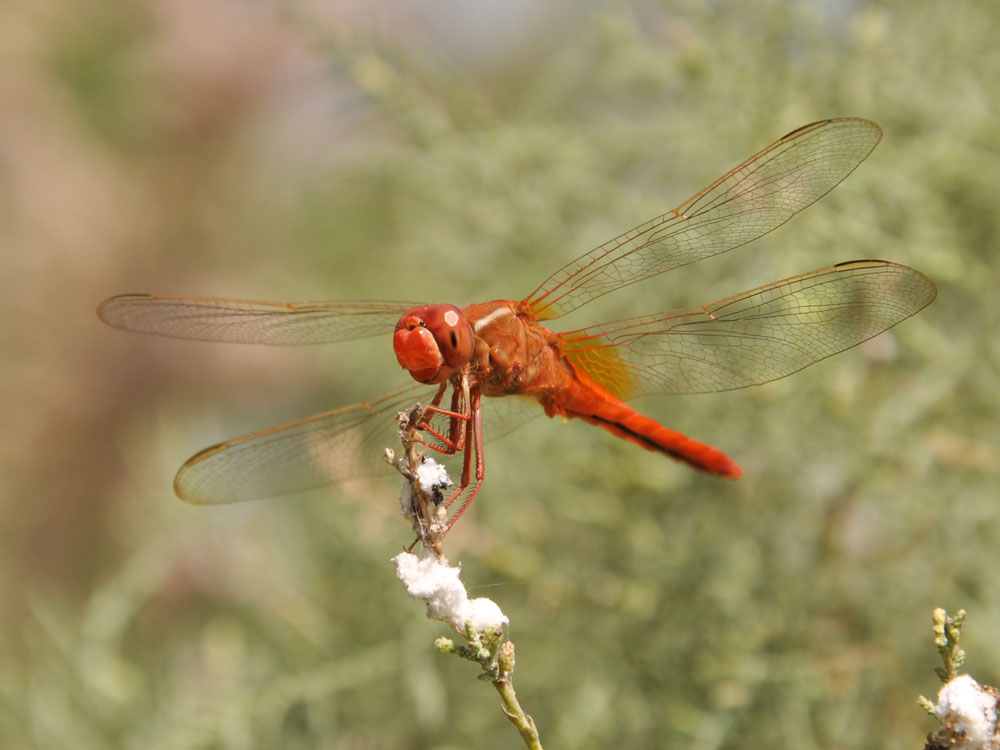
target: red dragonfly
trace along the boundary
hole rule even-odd
[[[111,326],[137,332],[197,340],[278,345],[323,343],[392,334],[398,362],[418,381],[371,400],[286,423],[223,442],[197,453],[182,466],[173,484],[179,497],[193,503],[221,503],[281,494],[374,473],[396,427],[391,416],[418,401],[429,402],[431,415],[449,425],[435,430],[430,417],[422,426],[433,448],[464,455],[462,482],[448,503],[468,492],[452,523],[479,489],[484,477],[482,396],[527,396],[539,402],[547,415],[582,419],[632,443],[710,473],[736,479],[742,470],[720,450],[677,433],[626,405],[625,400],[643,395],[704,393],[740,388],[781,378],[883,332],[928,305],[936,296],[935,284],[916,270],[884,260],[857,260],[826,267],[698,306],[645,315],[559,334],[541,325],[608,293],[666,271],[733,249],[772,231],[835,187],[868,156],[882,137],[879,125],[863,119],[841,118],[811,123],[778,139],[675,208],[612,239],[559,269],[524,299],[473,303],[461,309],[452,305],[378,301],[278,302],[141,294],[114,296],[98,306],[98,317]]]

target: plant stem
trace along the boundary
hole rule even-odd
[[[388,449],[385,458],[402,474],[407,485],[402,493],[403,511],[422,545],[434,561],[425,556],[421,561],[408,552],[396,556],[397,574],[412,595],[424,599],[428,608],[428,616],[447,622],[468,642],[458,648],[450,638],[437,638],[436,648],[443,653],[451,652],[479,664],[484,670],[480,677],[491,681],[502,699],[501,710],[518,730],[529,750],[541,750],[542,746],[534,720],[521,707],[513,687],[512,677],[515,661],[514,644],[506,638],[503,626],[508,620],[496,605],[484,598],[470,600],[458,577],[458,569],[449,567],[441,547],[442,530],[447,530],[447,516],[441,502],[441,484],[429,487],[420,479],[428,465],[419,451],[419,426],[424,410],[418,404],[412,411],[398,415],[404,457],[398,458]]]

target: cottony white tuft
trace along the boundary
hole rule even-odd
[[[403,583],[410,595],[426,601],[428,618],[444,621],[461,635],[466,635],[466,624],[469,623],[476,632],[494,630],[508,624],[508,619],[494,602],[486,598],[469,599],[467,591],[459,579],[460,567],[452,567],[430,555],[420,558],[410,553],[404,552],[393,558],[397,568],[397,576]]]
[[[423,456],[416,470],[416,478],[424,492],[428,494],[453,486],[453,483],[448,474],[445,466],[436,462],[428,456]]]
[[[952,679],[940,689],[934,715],[942,722],[949,738],[950,746],[958,750],[1000,750],[1000,738],[997,731],[997,697],[993,690],[980,684],[968,675],[964,674]]]
[[[428,456],[423,456],[416,468],[414,481],[419,484],[421,490],[439,505],[444,500],[443,493],[454,485],[444,465],[438,463]],[[401,511],[404,516],[410,517],[415,508],[413,484],[410,479],[403,478],[400,497]]]

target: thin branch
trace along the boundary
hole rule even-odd
[[[1000,750],[1000,692],[997,688],[979,683],[968,674],[959,674],[958,669],[965,663],[965,653],[958,645],[966,614],[962,609],[953,618],[943,609],[939,608],[934,611],[935,644],[945,668],[937,668],[936,672],[944,684],[938,693],[936,704],[921,695],[918,700],[921,706],[940,721],[942,728],[928,735],[924,750]]]
[[[387,449],[386,458],[404,477],[401,499],[402,511],[417,537],[410,550],[419,542],[426,552],[420,558],[407,550],[394,558],[398,576],[411,596],[425,601],[428,617],[446,622],[466,643],[458,646],[452,638],[442,637],[435,641],[436,648],[443,653],[452,653],[479,664],[483,670],[479,677],[492,683],[502,699],[501,710],[518,730],[528,748],[538,750],[542,748],[535,722],[520,706],[514,689],[512,676],[515,663],[515,648],[503,630],[509,621],[497,605],[487,597],[471,599],[460,579],[460,567],[450,567],[441,547],[441,540],[448,527],[448,515],[442,504],[445,491],[453,485],[443,467],[421,453],[418,426],[423,418],[423,408],[418,404],[412,411],[398,415],[404,455],[397,458],[392,450]]]

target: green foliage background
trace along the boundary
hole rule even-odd
[[[915,266],[938,282],[938,302],[888,335],[779,383],[748,391],[642,403],[654,417],[732,454],[747,474],[735,484],[700,476],[582,425],[539,420],[489,447],[487,485],[446,546],[474,593],[495,598],[512,620],[518,694],[549,747],[915,748],[933,727],[914,700],[936,690],[929,621],[932,606],[969,609],[964,645],[979,680],[1000,682],[1000,603],[990,577],[998,565],[998,238],[1000,234],[1000,5],[993,2],[594,2],[498,12],[505,4],[366,4],[17,0],[0,11],[0,359],[0,627],[0,745],[6,748],[498,748],[518,745],[490,686],[477,683],[471,665],[432,651],[441,630],[397,584],[388,559],[409,541],[392,480],[216,509],[189,507],[172,498],[170,477],[187,455],[226,436],[366,397],[403,379],[385,342],[292,352],[144,339],[101,327],[92,308],[114,292],[151,291],[280,299],[394,298],[457,302],[524,295],[566,260],[679,202],[776,136],[821,117],[857,114],[880,122],[885,141],[845,185],[784,228],[744,249],[655,279],[573,315],[569,327],[705,301],[834,262],[874,256]]]

